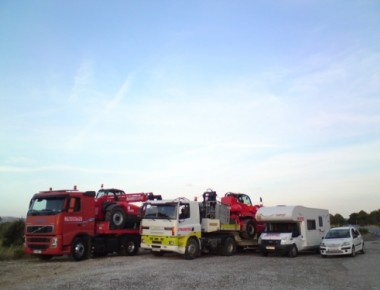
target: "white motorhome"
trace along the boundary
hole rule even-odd
[[[330,228],[330,219],[328,210],[322,209],[303,207],[305,206],[276,206],[272,207],[263,207],[259,209],[256,215],[257,221],[266,223],[265,231],[261,235],[259,239],[259,251],[265,256],[272,252],[287,254],[292,257],[297,256],[298,252],[314,250],[318,252],[320,244],[324,235]]]

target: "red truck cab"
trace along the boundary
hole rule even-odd
[[[93,191],[79,192],[74,186],[74,190],[51,190],[37,193],[32,197],[26,219],[24,251],[30,254],[36,254],[43,259],[49,259],[54,256],[69,254],[75,260],[79,260],[89,253],[89,240],[95,233],[95,206],[94,202],[95,192]]]

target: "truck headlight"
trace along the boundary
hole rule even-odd
[[[53,237],[51,242],[51,246],[52,248],[56,248],[57,247],[58,239],[57,237]]]

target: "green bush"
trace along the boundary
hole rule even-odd
[[[4,228],[2,228],[1,236],[2,240],[2,245],[5,247],[17,246],[21,246],[23,243],[23,239],[25,223],[22,219],[16,221],[8,223],[4,225]]]
[[[360,227],[359,230],[362,235],[368,234],[369,232],[367,228]]]

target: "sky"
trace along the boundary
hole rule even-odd
[[[285,0],[281,1],[180,1],[132,1],[73,1],[25,1],[1,0],[0,5],[0,195],[0,216],[25,217],[32,194],[51,188],[60,189],[98,190],[101,186],[119,188],[129,192],[153,192],[166,198],[185,197],[192,199],[210,188],[216,190],[220,199],[227,191],[247,193],[256,204],[262,196],[264,206],[299,205],[328,209],[331,214],[349,215],[363,210],[369,213],[380,208],[380,2],[376,0],[342,1]]]

